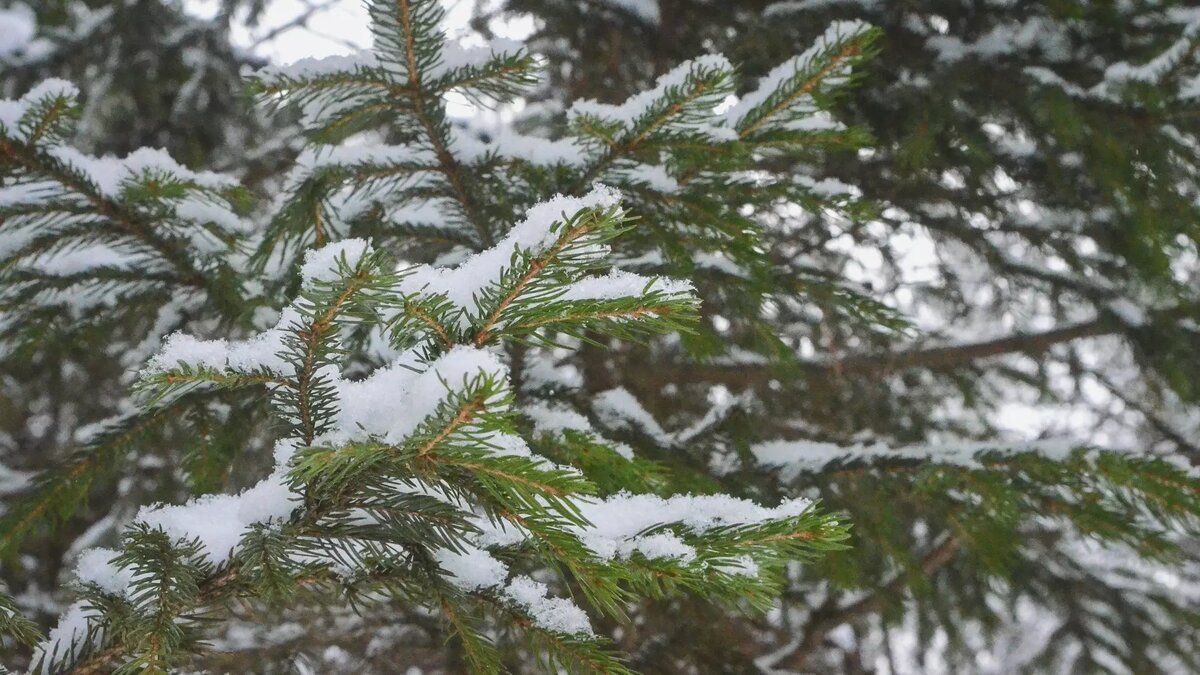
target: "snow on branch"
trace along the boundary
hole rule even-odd
[[[575,101],[567,114],[577,129],[607,128],[620,130],[632,145],[649,136],[676,133],[698,133],[715,141],[730,140],[732,132],[716,126],[712,111],[733,93],[733,67],[723,55],[707,55],[681,64],[658,78],[654,88],[635,95],[618,105],[600,103],[592,100]]]
[[[502,278],[520,258],[535,258],[547,252],[566,235],[562,224],[584,212],[612,209],[619,204],[619,193],[600,185],[582,198],[559,196],[539,204],[528,211],[524,220],[513,226],[495,246],[471,257],[453,269],[422,266],[415,268],[405,280],[402,289],[444,295],[461,309],[460,321],[466,324],[481,317],[486,308],[477,306],[487,288]],[[591,255],[599,255],[601,251],[594,251]]]
[[[751,278],[754,259],[763,257],[746,204],[806,195],[820,201],[844,186],[809,179],[772,182],[754,171],[764,149],[788,147],[803,133],[842,131],[823,111],[833,91],[848,82],[871,31],[861,24],[836,24],[812,50],[776,70],[729,113],[736,71],[725,57],[711,54],[683,64],[620,105],[577,102],[561,139],[456,125],[446,112],[447,95],[485,104],[511,99],[533,87],[538,60],[517,43],[499,41],[466,50],[445,39],[442,4],[432,0],[371,0],[373,52],[267,68],[254,75],[253,86],[266,104],[298,106],[309,141],[257,233],[243,218],[245,193],[229,178],[183,167],[159,150],[142,149],[123,158],[87,156],[63,144],[74,107],[70,85],[53,81],[0,108],[5,180],[0,202],[0,255],[40,264],[42,276],[151,274],[192,284],[229,303],[193,323],[162,321],[170,335],[142,372],[137,414],[101,434],[105,459],[120,460],[127,426],[169,417],[189,403],[227,406],[235,389],[264,388],[278,424],[273,467],[248,489],[141,507],[115,549],[91,549],[79,557],[75,574],[86,599],[68,610],[41,649],[44,670],[164,669],[203,636],[205,616],[232,598],[289,602],[302,588],[355,603],[405,590],[405,601],[441,612],[476,666],[498,663],[488,640],[498,619],[528,635],[551,663],[586,663],[603,672],[624,672],[593,624],[595,616],[623,617],[630,598],[693,591],[734,607],[770,607],[787,564],[839,547],[847,528],[804,498],[767,506],[725,495],[635,494],[658,485],[599,485],[571,444],[610,448],[614,465],[633,476],[642,466],[628,446],[606,440],[565,399],[541,406],[514,389],[509,370],[530,352],[689,330],[699,311],[696,289],[686,280],[613,268],[613,241],[637,228],[612,180],[648,210],[650,227],[675,227]],[[597,395],[593,413],[609,429],[643,432],[661,445],[678,446],[712,429],[729,407],[721,404],[688,430],[669,434],[625,389]],[[417,233],[445,235],[427,265],[406,262]],[[650,3],[615,3],[651,22]],[[87,250],[64,245],[67,236],[89,238]],[[714,194],[719,184],[736,194],[727,200]],[[568,580],[579,602],[562,594]]]
[[[750,451],[759,464],[780,470],[787,481],[802,473],[813,473],[827,470],[830,465],[846,465],[884,461],[916,461],[975,468],[985,466],[981,460],[987,455],[1035,453],[1050,459],[1060,461],[1068,457],[1079,446],[1069,442],[1043,441],[1005,444],[997,442],[977,442],[931,445],[890,446],[884,443],[859,444],[846,446],[823,442],[778,440],[758,443],[751,446]]]
[[[78,88],[72,83],[56,78],[50,78],[39,83],[17,100],[0,99],[0,135],[23,142],[37,140],[40,135],[56,128],[55,124],[59,116],[68,109],[74,107],[79,93]]]
[[[1042,66],[1029,66],[1024,70],[1027,76],[1045,86],[1058,88],[1072,97],[1120,103],[1131,85],[1155,85],[1157,91],[1170,93],[1182,101],[1186,101],[1196,96],[1200,76],[1180,76],[1182,72],[1195,58],[1200,42],[1200,20],[1190,20],[1185,23],[1178,38],[1165,49],[1146,61],[1136,64],[1124,60],[1105,65],[1103,77],[1090,87],[1067,80],[1050,68]],[[1167,86],[1170,79],[1177,79],[1178,85]]]
[[[121,309],[144,299],[162,297],[172,288],[201,297],[235,297],[240,291],[225,285],[232,275],[208,277],[206,270],[231,269],[240,257],[240,246],[254,228],[239,210],[245,194],[235,180],[225,175],[185,168],[161,150],[142,148],[122,157],[87,155],[66,144],[79,110],[74,86],[59,80],[47,80],[17,100],[0,101],[0,259],[0,301],[20,320],[0,321],[0,344],[22,344],[41,334],[46,341],[69,337],[82,320],[98,324],[118,319]],[[67,317],[76,321],[71,327],[51,331],[48,327]]]
[[[855,65],[862,61],[876,33],[868,24],[856,21],[833,22],[818,40],[804,52],[776,67],[761,79],[756,89],[744,96],[724,114],[731,124],[743,136],[779,129],[806,130],[812,128],[813,119],[820,121],[821,98],[830,95],[846,85]]]
[[[1148,83],[1158,83],[1168,74],[1183,65],[1184,61],[1194,54],[1197,48],[1197,40],[1200,40],[1200,20],[1194,20],[1185,26],[1180,37],[1169,47],[1151,59],[1139,65],[1133,65],[1126,62],[1120,62],[1109,65],[1105,70],[1104,79],[1111,83],[1134,81]]]

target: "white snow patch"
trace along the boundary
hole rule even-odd
[[[353,271],[364,257],[369,256],[372,252],[371,244],[361,239],[347,239],[328,244],[319,249],[306,250],[305,259],[300,272],[304,287],[310,289],[320,282],[331,282],[342,278],[342,268]]]

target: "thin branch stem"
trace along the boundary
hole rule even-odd
[[[902,591],[907,583],[907,574],[901,573],[872,593],[856,601],[840,607],[824,607],[816,610],[803,630],[803,637],[794,650],[780,656],[777,663],[782,663],[792,669],[800,669],[834,629],[868,614],[878,611],[892,598]],[[949,536],[922,557],[917,569],[927,579],[953,561],[960,547],[958,537]]]

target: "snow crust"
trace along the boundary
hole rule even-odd
[[[146,369],[147,374],[166,371],[181,366],[222,370],[227,369],[237,372],[247,373],[262,370],[282,375],[294,372],[294,367],[282,355],[285,330],[300,317],[294,310],[288,310],[283,313],[278,326],[250,339],[230,341],[224,339],[206,340],[182,333],[174,333],[168,336],[159,352],[151,359]]]
[[[570,600],[565,598],[547,597],[549,589],[545,584],[538,582],[527,576],[516,576],[504,590],[504,595],[527,611],[539,626],[548,630],[560,633],[590,636],[594,635],[591,625],[586,613]]]
[[[195,539],[199,541],[203,555],[212,563],[219,564],[228,560],[238,542],[246,532],[249,524],[239,519],[240,501],[236,495],[205,495],[187,504],[145,507],[137,515],[137,521],[162,530],[176,540],[184,541]]]
[[[1176,68],[1192,51],[1195,40],[1200,37],[1200,18],[1188,24],[1184,29],[1181,36],[1169,47],[1150,60],[1142,64],[1134,65],[1127,62],[1120,62],[1109,65],[1105,72],[1105,79],[1110,82],[1119,82],[1134,81],[1148,83],[1158,83],[1169,72]]]
[[[548,404],[538,402],[523,408],[523,412],[534,424],[535,429],[542,432],[554,432],[569,430],[592,433],[592,428],[586,417],[567,407],[553,407]]]
[[[606,426],[613,429],[620,429],[633,427],[640,429],[664,446],[672,446],[673,440],[670,435],[641,404],[633,394],[623,387],[619,387],[598,393],[593,400],[593,409]]]
[[[622,493],[602,500],[584,501],[579,504],[581,513],[592,525],[578,531],[581,541],[601,559],[626,558],[635,551],[649,558],[673,558],[687,562],[694,557],[696,551],[671,532],[643,535],[646,530],[666,524],[677,524],[694,533],[703,533],[718,527],[761,524],[766,522],[799,516],[812,507],[808,499],[793,499],[771,508],[726,495],[677,495],[665,498],[655,495]]]
[[[690,281],[672,279],[658,276],[650,277],[620,270],[614,270],[606,275],[589,277],[573,282],[558,299],[571,301],[600,300],[640,297],[646,293],[655,292],[669,297],[690,296],[694,291],[694,287]]]
[[[587,434],[601,441],[615,452],[624,458],[631,461],[635,458],[635,453],[629,445],[619,442],[614,442],[599,435],[592,427],[586,417],[568,407],[554,406],[539,402],[524,407],[522,411],[534,425],[535,431],[545,434],[559,434],[565,431],[573,431]]]
[[[457,127],[451,129],[451,150],[457,158],[467,163],[476,163],[492,155],[511,160],[521,160],[537,166],[555,166],[559,165],[577,167],[583,166],[587,157],[587,149],[572,138],[553,140],[521,134],[506,126],[484,130],[491,140],[483,141],[474,130]]]
[[[572,635],[594,635],[587,614],[570,600],[565,598],[548,597],[549,588],[527,576],[519,575],[506,582],[509,571],[507,566],[482,549],[469,547],[463,552],[456,552],[443,549],[434,555],[438,563],[449,575],[448,579],[462,590],[469,592],[485,590],[497,592],[528,614],[539,627],[550,631]]]
[[[354,270],[363,258],[371,252],[371,246],[367,241],[360,239],[348,239],[325,245],[318,249],[310,249],[306,251],[305,258],[300,271],[302,282],[305,288],[312,288],[319,283],[336,281],[341,278],[342,265],[348,270]]]
[[[789,80],[801,72],[805,72],[816,57],[832,45],[850,36],[866,31],[870,26],[860,21],[835,21],[830,24],[821,37],[816,40],[813,45],[800,54],[778,65],[761,78],[754,90],[748,93],[726,111],[726,117],[735,126],[739,124],[753,111],[761,106]],[[830,86],[834,86],[845,79],[849,72],[849,66],[843,62],[833,73],[826,76],[824,82]],[[816,112],[810,95],[802,95],[788,107]]]
[[[414,359],[410,353],[391,366],[377,371],[362,381],[339,381],[337,385],[339,408],[337,429],[321,439],[326,442],[335,443],[377,437],[391,443],[400,442],[412,434],[426,417],[434,413],[445,396],[447,386],[458,389],[467,381],[482,375],[505,381],[507,377],[507,370],[496,354],[490,351],[460,345],[455,347],[434,361],[422,372],[413,372]]]
[[[150,374],[162,372],[181,366],[231,371],[246,373],[262,370],[282,375],[294,372],[294,367],[283,355],[285,351],[284,339],[303,319],[296,307],[287,307],[281,313],[275,326],[254,337],[245,340],[205,339],[182,333],[174,333],[168,336],[159,352],[150,360],[144,372]],[[339,261],[345,261],[347,270],[353,270],[361,259],[372,254],[373,250],[369,242],[359,239],[347,239],[307,252],[300,271],[302,287],[310,289],[319,282],[331,282],[339,278]]]
[[[49,632],[46,639],[40,643],[33,653],[31,663],[36,663],[44,657],[55,659],[61,659],[68,656],[72,658],[79,656],[89,645],[89,618],[98,613],[83,601],[71,604],[60,616],[58,623]]]
[[[925,44],[938,53],[938,59],[945,62],[955,62],[971,57],[981,59],[993,59],[1009,55],[1037,50],[1045,61],[1055,63],[1069,59],[1070,39],[1068,30],[1062,22],[1039,16],[1032,16],[1022,21],[1012,21],[1001,23],[993,27],[974,41],[966,42],[953,35],[932,35]]]
[[[665,167],[659,165],[643,164],[637,164],[622,171],[625,179],[631,182],[643,184],[656,191],[665,194],[674,194],[679,192],[681,187],[677,180],[671,176]]]
[[[117,567],[114,560],[120,552],[107,548],[92,548],[84,551],[80,554],[75,570],[76,576],[80,582],[94,584],[109,593],[116,595],[125,595],[133,579],[133,570],[124,570]]]
[[[1046,442],[1005,444],[1001,442],[917,445],[893,447],[883,443],[860,444],[845,446],[829,443],[798,440],[791,441],[775,440],[752,445],[750,449],[756,460],[763,465],[780,468],[786,480],[801,473],[819,471],[832,462],[875,461],[893,459],[913,459],[967,467],[981,467],[978,457],[983,452],[998,452],[1012,454],[1035,452],[1052,459],[1064,460],[1076,446],[1068,442]]]
[[[378,60],[372,50],[361,50],[347,55],[334,55],[317,58],[304,58],[285,65],[271,65],[258,70],[255,74],[261,80],[268,83],[276,83],[286,79],[314,78],[351,71],[360,68],[378,66]]]
[[[348,166],[359,164],[385,165],[394,164],[428,164],[432,166],[436,159],[433,153],[428,149],[406,144],[395,145],[381,144],[361,144],[357,145],[342,145],[334,147],[322,147],[318,149],[307,149],[297,161],[297,166],[313,170],[331,167]]]
[[[40,256],[29,265],[46,274],[68,276],[100,268],[123,269],[131,268],[138,259],[104,244],[97,244],[91,246],[63,250]]]
[[[210,189],[222,189],[236,186],[236,181],[230,177],[207,171],[192,171],[175,162],[164,149],[142,148],[134,151],[122,159],[109,155],[98,157],[87,155],[69,146],[56,146],[49,151],[53,156],[84,174],[97,186],[102,194],[111,197],[119,196],[122,186],[126,181],[138,178],[148,172],[168,173]]]
[[[635,94],[620,104],[606,104],[591,100],[580,100],[575,102],[568,112],[569,119],[585,115],[594,116],[622,124],[626,129],[632,129],[653,105],[664,98],[668,89],[679,87],[687,83],[694,73],[701,71],[716,71],[733,72],[733,67],[725,56],[718,54],[710,54],[686,61],[659,77],[654,88]]]
[[[401,290],[407,293],[430,293],[443,294],[456,305],[464,310],[464,323],[468,323],[476,308],[475,301],[485,289],[499,278],[499,272],[510,267],[519,251],[536,256],[548,250],[558,239],[560,234],[554,227],[566,219],[586,209],[607,209],[618,205],[620,196],[616,190],[598,185],[583,197],[556,196],[529,209],[524,220],[516,225],[492,248],[472,256],[454,268],[438,268],[426,265],[415,267],[402,283]]]
[[[1107,64],[1102,80],[1089,87],[1084,87],[1067,80],[1048,67],[1040,66],[1029,66],[1024,71],[1027,76],[1044,85],[1058,87],[1071,96],[1083,99],[1097,99],[1111,101],[1120,101],[1125,87],[1132,82],[1161,84],[1168,73],[1177,72],[1179,67],[1191,52],[1193,43],[1200,37],[1200,19],[1195,15],[1186,15],[1180,37],[1168,47],[1149,60],[1136,64],[1125,61]],[[1184,100],[1200,95],[1200,76],[1190,80],[1183,78],[1176,92]]]
[[[56,78],[49,78],[39,83],[18,99],[0,99],[0,126],[6,136],[20,140],[24,139],[18,128],[19,121],[35,104],[46,99],[58,96],[74,100],[78,95],[78,88],[70,82]],[[4,26],[0,23],[0,42],[3,38]],[[2,22],[5,12],[0,11],[0,22]],[[4,55],[0,48],[0,56]],[[16,12],[10,12],[11,16]]]
[[[459,69],[466,68],[478,68],[484,66],[494,59],[517,55],[525,49],[523,42],[505,38],[495,38],[488,41],[487,45],[477,46],[466,46],[452,42],[445,42],[442,47],[440,63],[430,70],[431,77],[437,78],[446,76]]]
[[[176,217],[199,224],[212,224],[227,232],[241,234],[248,234],[251,230],[251,225],[226,206],[210,199],[201,199],[194,196],[189,196],[175,203],[174,208]]]
[[[451,576],[450,580],[458,587],[468,592],[491,588],[501,584],[508,574],[508,568],[484,549],[468,547],[466,551],[460,552],[441,549],[434,556],[439,565]]]

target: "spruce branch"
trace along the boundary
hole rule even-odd
[[[80,175],[59,160],[30,145],[5,138],[0,138],[0,157],[34,175],[42,175],[63,185],[73,193],[82,197],[96,213],[103,217],[105,224],[122,234],[128,235],[147,245],[176,271],[175,282],[181,285],[209,290],[211,283],[209,277],[196,268],[186,254],[178,246],[158,235],[153,225],[108,197],[104,196],[88,179]]]
[[[40,629],[37,624],[22,615],[12,598],[5,593],[0,592],[0,635],[11,639],[27,647],[31,647],[37,644],[43,637]]]
[[[174,615],[191,614],[220,604],[233,595],[252,597],[256,590],[247,580],[263,581],[271,579],[253,571],[247,579],[247,561],[269,562],[269,558],[263,556],[252,548],[249,555],[235,559],[223,569],[215,570],[196,580],[191,588],[180,594],[182,604],[172,608]],[[131,645],[121,641],[99,650],[74,663],[44,664],[45,672],[61,672],[76,674],[105,672],[120,661],[127,666]],[[309,533],[322,519],[343,508],[342,502],[347,498],[344,491],[340,500],[318,500],[297,514],[295,518],[284,527],[283,533],[295,542]],[[131,539],[137,546],[141,542],[149,542],[172,559],[180,557],[195,560],[199,553],[192,543],[180,550],[175,544],[168,548],[161,548],[164,535],[161,531],[143,529],[140,538],[136,533]],[[326,476],[329,469],[324,458],[331,457],[320,452],[307,454],[294,468],[291,476],[300,484],[306,484],[306,476]],[[454,431],[471,421],[473,413],[460,413],[432,435],[439,441],[427,443],[422,449],[433,447],[451,436]],[[126,565],[144,564],[145,557],[128,548],[123,552]],[[261,541],[261,535],[254,535],[251,539]],[[151,593],[145,597],[151,600],[155,595]]]
[[[825,43],[811,49],[812,57],[806,60],[807,53],[797,58],[793,71],[779,88],[773,91],[759,104],[739,116],[737,126],[739,137],[746,139],[751,138],[764,127],[777,121],[782,114],[802,99],[814,97],[822,93],[821,89],[834,74],[841,75],[863,60],[874,41],[878,36],[878,32],[862,24],[851,26],[843,33],[841,27],[829,29],[824,37]],[[839,87],[844,90],[846,82],[840,82]],[[838,87],[831,87],[830,91],[839,91]]]
[[[23,541],[42,525],[52,527],[62,524],[87,500],[92,485],[117,471],[124,457],[139,445],[153,439],[167,422],[180,414],[191,401],[178,400],[166,405],[153,407],[135,414],[120,416],[106,421],[95,435],[64,461],[38,475],[30,489],[9,506],[0,520],[0,554],[7,556],[15,554]]]
[[[225,405],[233,435],[260,415],[230,392],[265,388],[286,426],[272,473],[240,494],[221,494],[244,480],[214,480],[214,496],[140,511],[113,564],[79,574],[91,616],[87,638],[62,653],[63,635],[51,633],[44,670],[167,672],[202,655],[205,628],[225,619],[232,601],[288,613],[326,606],[360,613],[366,626],[397,606],[428,609],[443,619],[471,668],[490,673],[506,666],[628,673],[603,636],[593,634],[588,612],[620,622],[642,617],[641,600],[695,597],[721,604],[724,612],[770,609],[801,561],[811,567],[846,546],[847,519],[799,497],[771,507],[721,494],[702,454],[714,447],[745,449],[744,439],[719,410],[682,432],[665,432],[635,398],[595,397],[616,404],[583,416],[594,381],[578,384],[554,371],[579,366],[587,376],[630,353],[608,340],[668,335],[653,345],[713,356],[788,350],[786,336],[767,334],[803,312],[791,296],[814,276],[792,260],[829,242],[788,245],[784,212],[796,206],[861,213],[849,192],[792,171],[793,157],[816,157],[822,145],[862,143],[863,136],[811,115],[825,111],[871,51],[873,32],[862,26],[822,41],[726,114],[713,110],[735,91],[734,68],[720,56],[702,57],[668,74],[654,90],[618,105],[579,103],[559,141],[482,131],[450,122],[445,96],[455,93],[482,104],[515,98],[533,84],[534,57],[497,43],[478,53],[459,50],[439,31],[444,12],[435,0],[370,1],[375,51],[260,72],[254,88],[271,105],[296,105],[312,146],[301,156],[263,233],[233,233],[219,225],[232,198],[184,172],[142,172],[107,190],[78,170],[79,185],[101,199],[68,199],[19,256],[31,259],[68,237],[92,243],[138,239],[104,210],[107,201],[149,229],[215,287],[197,290],[233,298],[220,313],[199,304],[181,325],[206,335],[229,329],[230,340],[172,335],[144,374],[142,406],[159,412],[198,402],[209,394]],[[1036,508],[1111,542],[1142,540],[1146,555],[1170,553],[1170,538],[1155,527],[1183,520],[1190,482],[1157,464],[1092,459],[1090,478],[1077,478],[1083,459],[982,458],[968,469],[927,462],[884,474],[955,526],[963,549],[975,554],[1022,524],[1013,511]],[[119,287],[140,306],[149,304],[186,271],[154,251],[149,269],[105,267],[61,278],[12,265],[3,280],[55,290]],[[821,312],[874,324],[895,318],[825,270]],[[629,272],[625,268],[689,275],[695,268],[717,306],[704,309],[714,328],[697,327],[699,296],[690,283]],[[205,253],[173,207],[192,196],[200,233],[221,242],[218,254]],[[242,340],[250,315],[282,304],[276,327]],[[839,465],[819,475],[850,485],[871,473]],[[57,107],[25,136],[57,140]],[[253,465],[258,435],[223,455]],[[1160,524],[1120,522],[1135,505],[1155,512]],[[2,298],[23,310],[38,300],[24,285]],[[258,246],[250,266],[223,260],[251,240]],[[401,264],[357,238],[364,229],[401,256]],[[608,434],[625,422],[629,447],[590,429],[599,419]],[[799,484],[784,481],[744,492],[779,496]],[[716,327],[727,306],[745,304],[729,331]],[[596,178],[621,186],[627,201],[606,187],[575,197]],[[680,394],[678,419],[703,406]],[[408,260],[462,260],[459,266],[409,265]],[[854,502],[834,505],[878,527]],[[983,564],[1011,565],[1012,547]],[[534,206],[544,196],[574,183],[571,193]],[[625,208],[642,215],[644,227],[632,228]],[[880,361],[872,372],[910,367]],[[659,442],[685,458],[655,454]],[[24,204],[18,218],[41,217]]]

